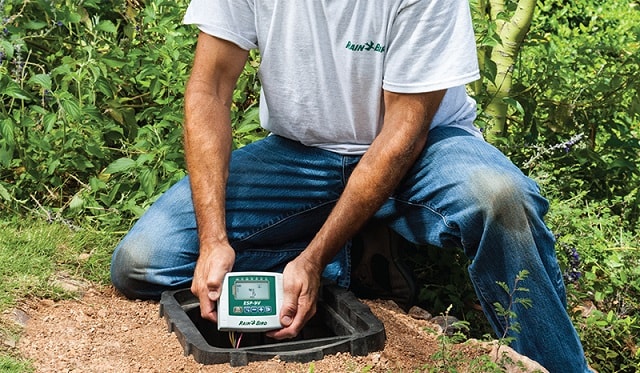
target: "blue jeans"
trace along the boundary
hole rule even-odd
[[[472,260],[468,270],[481,305],[496,334],[514,337],[513,349],[536,360],[552,372],[584,372],[588,370],[580,341],[566,311],[565,289],[555,254],[554,237],[542,221],[549,204],[540,194],[538,186],[490,144],[459,129],[437,128],[430,132],[425,150],[394,193],[374,215],[412,243],[442,247],[461,247]],[[360,157],[343,155],[305,146],[278,136],[270,136],[233,152],[227,191],[226,217],[229,241],[236,252],[235,271],[250,270],[279,271],[306,246],[317,232],[341,194]],[[198,241],[188,176],[167,191],[140,219],[117,247],[113,256],[111,270],[113,284],[126,296],[134,298],[158,298],[163,290],[189,287],[198,254]],[[497,313],[494,304],[498,302],[506,308],[512,299],[496,282],[504,282],[511,288],[520,270],[528,270],[529,276],[517,285],[530,291],[515,295],[532,300],[532,308],[526,308],[516,302],[512,307],[518,318],[508,321]],[[349,251],[347,246],[325,270],[324,276],[345,287],[349,285],[350,265]],[[515,333],[508,322],[518,322],[521,330]]]

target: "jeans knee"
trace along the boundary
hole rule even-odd
[[[537,191],[533,190],[526,182],[524,175],[503,174],[492,170],[483,170],[483,172],[479,172],[474,176],[471,190],[478,208],[485,219],[490,219],[492,222],[500,224],[502,228],[515,231],[529,230],[529,222],[531,213],[538,210],[535,205],[538,201],[534,201],[533,195],[537,195]]]
[[[138,250],[137,250],[124,239],[116,248],[113,254],[111,262],[110,273],[111,281],[114,287],[121,293],[129,298],[150,298],[144,291],[145,275],[147,263]]]

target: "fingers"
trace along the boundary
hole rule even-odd
[[[211,302],[215,302],[219,299],[222,288],[223,281],[225,276],[227,272],[225,269],[221,271],[214,271],[210,272],[206,282],[206,293],[208,298]]]
[[[306,322],[314,316],[316,312],[316,303],[315,299],[311,300],[308,296],[302,296],[296,300],[296,304],[283,305],[283,310],[281,314],[281,322],[284,328],[267,333],[268,336],[275,339],[283,339],[294,338],[300,333]]]
[[[213,322],[217,322],[216,299],[214,300],[210,299],[208,292],[203,292],[196,295],[200,302],[200,307],[201,317],[204,319],[209,320]]]
[[[280,314],[280,321],[284,328],[267,333],[270,338],[281,339],[292,338],[298,335],[306,323],[316,313],[316,300],[318,291],[319,281],[316,274],[306,271],[300,269],[295,261],[285,267],[283,282],[283,292],[284,290],[283,302]]]
[[[205,254],[201,252],[201,256],[198,259],[194,272],[194,276],[191,288],[192,293],[199,299],[201,316],[204,319],[217,322],[216,303],[220,296],[224,275],[232,269],[235,258],[235,254],[232,248],[228,247],[224,247],[214,251],[212,250]]]
[[[191,288],[192,293],[197,296],[200,302],[200,310],[202,318],[210,321],[217,322],[216,302],[219,299],[223,281],[226,271],[209,271],[209,274],[204,282],[200,281],[196,283],[195,278]]]

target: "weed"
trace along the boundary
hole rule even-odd
[[[516,296],[516,293],[529,291],[529,289],[520,286],[520,282],[524,281],[528,276],[529,272],[526,270],[521,270],[516,276],[512,287],[505,283],[500,281],[495,282],[508,295],[509,303],[505,306],[496,301],[493,305],[498,316],[503,319],[503,324],[505,327],[503,334],[499,339],[500,344],[506,345],[512,342],[513,338],[507,336],[512,332],[519,333],[521,329],[519,322],[516,321],[517,315],[513,309],[516,304],[520,304],[526,309],[531,308],[532,304],[531,300],[527,298],[523,298]]]
[[[443,315],[445,322],[442,332],[437,334],[437,339],[440,349],[430,356],[437,362],[436,366],[427,368],[429,372],[456,372],[460,361],[465,359],[464,355],[460,351],[454,352],[452,348],[454,344],[460,343],[467,339],[467,338],[463,331],[468,331],[469,327],[469,323],[464,321],[457,321],[448,326],[449,314],[452,306],[449,306]],[[451,328],[454,333],[447,333]]]

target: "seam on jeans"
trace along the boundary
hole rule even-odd
[[[348,180],[359,162],[361,158],[360,156],[356,161],[355,156],[342,156],[342,187],[346,187]],[[355,161],[353,164],[352,161]]]
[[[391,196],[389,199],[393,200],[413,206],[420,207],[428,210],[435,214],[441,218],[446,227],[453,229],[457,229],[457,224],[449,222],[446,215],[442,212],[435,208],[423,203],[417,203]]]
[[[257,229],[253,232],[249,234],[245,237],[237,240],[234,242],[243,242],[248,240],[261,233],[291,219],[295,217],[328,205],[334,204],[337,202],[337,198],[333,200],[327,201],[309,208],[304,209],[288,214],[287,214],[282,217],[275,218],[271,221],[267,223],[263,226]]]
[[[475,285],[476,292],[479,297],[483,300],[486,307],[483,307],[483,311],[490,314],[496,324],[496,328],[500,328],[499,333],[502,334],[507,330],[507,326],[504,319],[498,315],[495,308],[491,302],[485,294],[487,293],[478,278],[473,274],[469,270],[469,275],[471,280]],[[495,302],[500,302],[497,298]]]
[[[346,157],[343,156],[342,159],[342,165],[341,169],[342,177],[342,183],[343,187],[346,187],[347,180],[346,169],[347,166]]]
[[[480,279],[469,271],[469,277],[474,285],[478,298],[482,298],[483,302],[486,307],[483,306],[482,309],[485,313],[489,313],[493,318],[494,322],[499,330],[500,335],[504,334],[504,333],[509,327],[508,321],[499,315],[494,305],[497,302],[504,306],[500,301],[499,297],[495,297],[495,302],[492,303],[490,299],[486,295],[487,293],[491,294],[492,292],[485,289]]]

